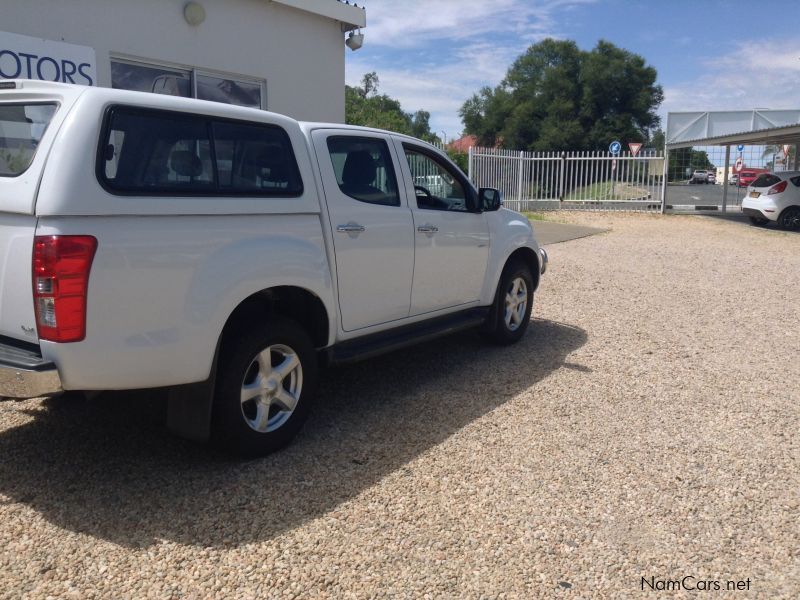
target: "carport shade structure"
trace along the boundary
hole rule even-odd
[[[661,212],[666,210],[667,192],[666,181],[670,150],[696,146],[722,146],[726,147],[723,186],[723,211],[727,209],[728,169],[730,165],[730,146],[735,145],[765,145],[800,144],[800,109],[754,110],[675,112],[668,113],[665,149],[664,172]]]

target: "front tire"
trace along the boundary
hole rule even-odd
[[[492,308],[493,313],[490,317],[491,328],[486,332],[489,339],[497,344],[506,345],[517,342],[524,334],[529,324],[533,303],[533,278],[530,268],[520,261],[509,262],[504,270],[499,282],[495,302]]]
[[[212,415],[212,441],[219,447],[247,457],[263,456],[284,447],[294,438],[309,414],[318,379],[318,365],[312,341],[303,328],[293,321],[283,318],[272,318],[256,325],[249,323],[233,329],[224,342],[221,352]]]

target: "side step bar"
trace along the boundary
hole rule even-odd
[[[328,349],[328,364],[339,364],[352,362],[372,357],[463,330],[481,326],[485,321],[490,311],[491,306],[470,309],[453,314],[369,335],[355,340],[342,342]]]

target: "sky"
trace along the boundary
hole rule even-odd
[[[346,51],[346,84],[357,85],[366,72],[377,71],[382,92],[398,99],[407,113],[421,109],[431,112],[431,129],[448,140],[459,136],[463,127],[458,112],[463,102],[484,85],[495,86],[501,81],[510,65],[530,45],[546,37],[575,40],[581,49],[591,50],[601,38],[640,55],[656,69],[666,97],[658,112],[664,122],[668,111],[770,108],[800,108],[800,7],[795,0],[751,2],[729,0],[355,0],[367,10],[364,46],[358,51]]]

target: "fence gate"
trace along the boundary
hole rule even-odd
[[[503,194],[504,204],[509,208],[521,211],[573,209],[660,211],[664,184],[664,153],[652,151],[634,156],[627,152],[616,156],[606,152],[530,152],[474,147],[469,150],[469,176],[477,186],[498,188]]]

